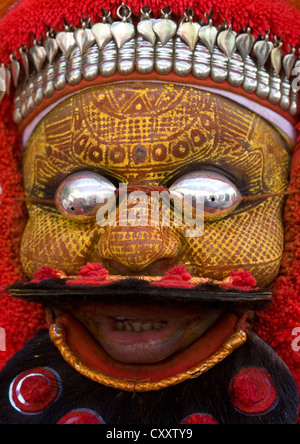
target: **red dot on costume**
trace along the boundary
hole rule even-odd
[[[234,376],[229,385],[229,396],[234,407],[244,413],[251,414],[261,414],[267,412],[274,404],[277,398],[277,394],[271,377],[266,371],[260,368],[243,368]]]
[[[196,413],[189,416],[182,420],[180,424],[219,424],[219,422],[212,416],[208,414],[204,414]]]
[[[48,368],[38,367],[23,372],[15,378],[10,387],[9,394],[10,402],[15,409],[23,413],[36,414],[41,412],[53,402],[58,397],[60,385],[59,377],[54,371]]]
[[[67,414],[62,418],[61,418],[57,424],[67,425],[76,424],[90,425],[93,424],[105,424],[105,423],[101,417],[95,412],[91,410],[73,410]]]

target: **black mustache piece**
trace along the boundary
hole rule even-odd
[[[101,286],[83,285],[67,285],[66,280],[60,279],[53,279],[45,280],[39,283],[26,283],[22,282],[14,284],[8,288],[9,294],[13,297],[40,304],[47,306],[58,306],[74,304],[79,304],[91,302],[109,302],[133,304],[177,304],[202,305],[221,304],[241,306],[241,308],[258,309],[265,307],[271,300],[272,292],[268,289],[257,289],[248,291],[244,291],[233,289],[226,289],[214,284],[201,284],[194,288],[166,287],[156,287],[145,281],[133,278],[129,278],[120,281]]]

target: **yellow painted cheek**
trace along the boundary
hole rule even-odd
[[[270,199],[258,206],[245,212],[231,216],[223,220],[206,224],[202,237],[187,240],[187,245],[181,258],[202,275],[216,279],[222,279],[228,276],[231,270],[236,270],[240,268],[251,271],[261,287],[270,284],[276,276],[278,272],[283,251],[284,241],[284,232],[281,217],[282,203]]]
[[[65,272],[69,275],[77,274],[81,267],[90,261],[93,262],[96,255],[96,249],[98,242],[100,229],[96,223],[88,224],[80,224],[72,222],[60,215],[54,214],[50,214],[44,210],[37,209],[31,212],[22,240],[21,253],[22,266],[27,276],[32,277],[34,272],[43,266],[48,265]]]

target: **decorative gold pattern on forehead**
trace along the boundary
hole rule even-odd
[[[131,392],[140,392],[155,391],[170,387],[191,379],[195,379],[211,369],[221,362],[235,350],[243,345],[247,340],[247,334],[243,331],[239,331],[233,334],[225,341],[220,349],[211,356],[190,369],[168,378],[158,381],[153,382],[145,381],[131,381],[114,378],[99,371],[89,367],[83,361],[72,349],[68,344],[66,335],[62,324],[53,324],[49,331],[52,342],[58,349],[61,355],[66,362],[79,373],[91,380],[106,386],[116,389]]]
[[[139,24],[135,25],[130,9],[123,4],[117,11],[119,20],[113,22],[109,13],[103,16],[103,22],[92,24],[89,20],[83,21],[82,28],[75,29],[68,25],[63,32],[49,31],[42,42],[35,42],[28,50],[22,47],[19,52],[20,61],[13,53],[10,59],[10,66],[0,68],[0,101],[10,90],[10,84],[12,80],[16,89],[14,121],[19,124],[46,98],[51,98],[56,91],[62,91],[67,85],[78,86],[82,81],[93,82],[97,79],[113,77],[117,73],[126,76],[136,72],[143,75],[155,72],[161,75],[175,74],[180,77],[185,77],[191,74],[198,80],[212,79],[216,84],[227,82],[234,87],[241,87],[249,94],[254,93],[261,99],[265,99],[294,116],[298,113],[297,82],[292,80],[299,74],[300,62],[293,47],[289,54],[283,55],[282,42],[276,39],[271,43],[268,34],[257,41],[253,36],[250,28],[239,34],[232,30],[231,24],[215,28],[212,17],[207,16],[207,23],[194,22],[194,12],[189,8],[178,23],[171,19],[171,11],[167,8],[163,9],[161,18],[155,20],[150,17],[151,12],[147,7],[142,9]]]

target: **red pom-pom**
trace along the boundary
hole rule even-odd
[[[29,378],[25,379],[20,389],[20,393],[22,396],[26,403],[33,404],[40,402],[45,402],[51,395],[51,385],[49,381],[44,376],[38,375],[33,375]]]
[[[104,422],[102,418],[94,412],[87,410],[74,410],[65,415],[57,424],[68,425],[74,424],[89,425],[94,424],[92,425],[99,424],[104,424]]]
[[[44,280],[56,278],[61,278],[64,274],[62,271],[54,269],[50,266],[43,266],[45,267],[41,267],[35,274],[34,272],[34,279],[30,282],[35,283],[39,283]]]
[[[180,424],[219,424],[219,423],[213,416],[206,414],[200,414],[196,413],[198,414],[193,414],[184,419]]]
[[[250,272],[242,269],[237,270],[239,271],[234,271],[232,270],[230,274],[230,278],[228,283],[223,283],[222,286],[224,288],[230,288],[245,291],[254,289],[257,285],[257,283],[256,279],[252,276]]]
[[[182,266],[176,266],[168,271],[161,281],[153,282],[152,281],[151,286],[164,287],[172,287],[189,288],[193,288],[196,286],[190,282],[192,277],[186,270],[186,268],[183,264]]]
[[[270,376],[265,370],[258,368],[245,368],[240,370],[231,381],[229,387],[229,394],[232,404],[239,410],[245,413],[252,414],[256,414],[263,413],[270,409],[275,402],[277,397],[276,390],[273,384],[273,382]]]
[[[39,367],[31,369],[20,374],[12,383],[10,389],[10,398],[12,406],[18,410],[25,413],[38,413],[42,411],[52,403],[57,397],[59,393],[59,387],[60,383],[56,374],[51,369]]]
[[[186,270],[186,266],[182,265],[180,266],[176,266],[169,270],[166,274],[167,275],[163,277],[162,280],[171,280],[186,281],[190,281],[192,277]]]
[[[87,265],[81,268],[77,279],[69,280],[65,283],[68,285],[89,285],[93,286],[98,285],[96,286],[107,285],[113,282],[111,280],[107,280],[107,276],[110,272],[99,263],[95,264],[87,263]]]
[[[100,263],[95,264],[87,263],[87,265],[82,267],[79,273],[78,274],[83,277],[92,278],[94,278],[98,280],[105,280],[107,275],[109,274],[109,271],[103,267]]]

